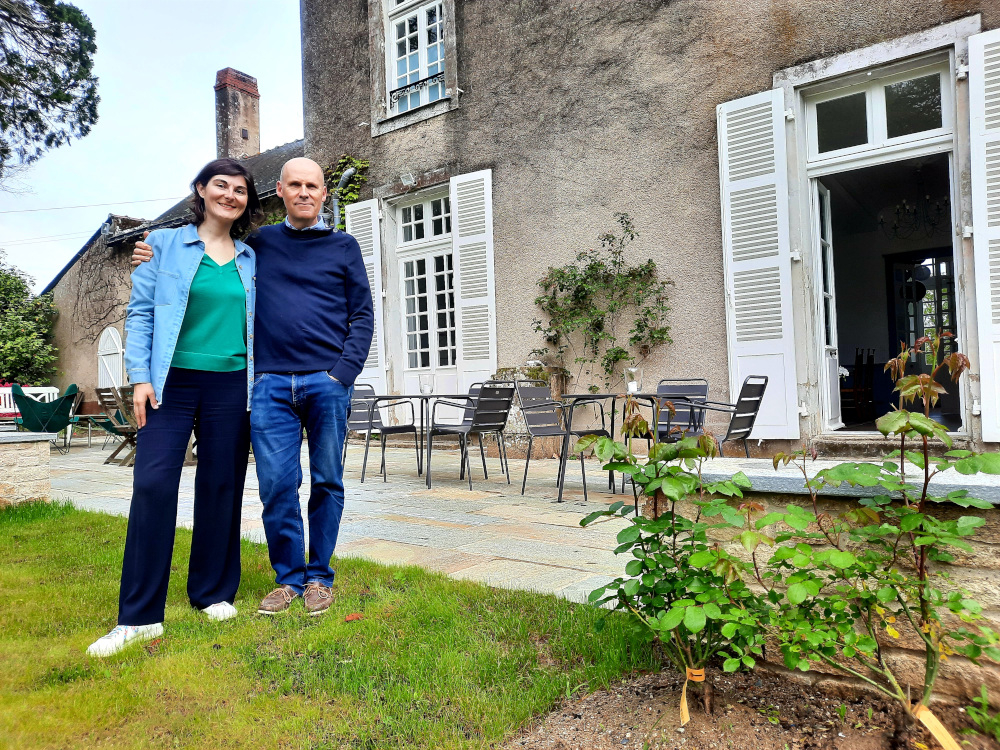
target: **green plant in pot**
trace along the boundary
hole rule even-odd
[[[887,437],[897,439],[899,447],[879,463],[847,462],[809,476],[805,451],[774,456],[774,465],[794,463],[801,468],[811,500],[812,511],[795,506],[761,517],[755,524],[762,529],[776,523],[785,529],[775,537],[777,546],[759,580],[773,606],[769,629],[779,642],[786,667],[805,670],[817,663],[854,677],[899,702],[905,710],[896,736],[905,735],[920,719],[946,747],[957,746],[928,708],[942,661],[955,654],[977,663],[983,658],[1000,662],[997,634],[977,623],[983,607],[949,579],[948,568],[958,554],[972,552],[968,541],[985,522],[980,515],[962,515],[953,508],[991,509],[992,505],[961,490],[938,497],[930,480],[944,472],[1000,474],[1000,454],[953,450],[947,428],[929,416],[945,389],[936,379],[947,372],[956,384],[970,363],[962,353],[943,353],[951,334],[940,334],[918,340],[886,365],[899,395],[899,408],[877,419],[877,429]],[[874,493],[836,515],[822,511],[818,496],[820,489],[844,485],[874,489]],[[907,644],[923,652],[924,670],[922,684],[909,686],[902,677],[900,667],[889,655],[888,646]],[[932,373],[906,374],[907,364],[919,356],[934,364]]]

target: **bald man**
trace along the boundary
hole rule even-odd
[[[342,450],[346,436],[346,423],[354,381],[363,368],[372,341],[374,318],[370,288],[360,249],[354,237],[327,226],[319,214],[327,194],[321,167],[311,159],[295,158],[285,163],[276,187],[288,213],[282,224],[263,227],[246,240],[257,254],[256,307],[253,334],[254,379],[251,409],[251,433],[270,560],[279,586],[261,601],[258,611],[269,616],[287,611],[300,596],[309,615],[321,615],[331,604],[334,572],[330,566],[344,506]],[[308,555],[299,497],[302,474],[300,458],[303,428],[308,440],[311,485],[308,506]],[[132,262],[151,259],[151,247],[138,242]]]

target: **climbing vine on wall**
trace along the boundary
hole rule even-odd
[[[551,268],[538,282],[543,294],[535,299],[548,321],[535,320],[535,331],[543,335],[547,346],[534,350],[533,355],[554,357],[562,367],[575,363],[577,380],[586,374],[602,376],[605,386],[610,388],[623,380],[623,368],[647,357],[656,348],[672,342],[667,317],[669,310],[667,290],[673,281],[659,279],[656,263],[651,259],[639,265],[630,265],[626,259],[626,249],[638,237],[628,213],[615,213],[619,231],[600,235],[600,247],[579,253],[575,262],[558,268]]]
[[[330,196],[340,198],[341,220],[337,227],[342,230],[346,229],[344,222],[344,207],[358,201],[362,187],[367,181],[369,161],[357,158],[347,154],[343,154],[335,165],[331,165],[324,170],[324,176]],[[345,186],[338,192],[337,187],[342,176],[347,169],[352,167],[356,170]]]

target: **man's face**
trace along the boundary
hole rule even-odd
[[[315,223],[327,196],[327,191],[324,183],[322,171],[316,163],[306,159],[293,159],[285,164],[282,175],[276,186],[277,194],[283,199],[287,214],[291,223],[308,227]]]

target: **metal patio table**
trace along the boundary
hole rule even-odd
[[[615,437],[615,419],[617,400],[626,398],[630,396],[639,400],[655,402],[657,400],[680,400],[678,399],[669,399],[654,392],[641,392],[627,393],[622,392],[618,393],[594,393],[562,394],[561,402],[569,402],[569,415],[565,427],[558,481],[558,495],[557,502],[563,502],[563,493],[565,480],[566,468],[568,461],[570,442],[572,438],[573,420],[574,413],[579,402],[588,400],[599,401],[611,400],[611,435]],[[614,490],[613,472],[611,485],[613,494]],[[655,424],[650,428],[655,430]]]
[[[426,459],[426,453],[429,449],[429,432],[425,426],[429,420],[430,410],[430,402],[435,399],[456,400],[467,400],[476,398],[467,393],[461,394],[452,394],[433,393],[425,394],[378,395],[374,399],[376,409],[380,401],[391,401],[409,399],[420,401],[419,432],[420,440],[423,447],[421,458],[418,462],[418,476],[422,476],[424,463]]]

